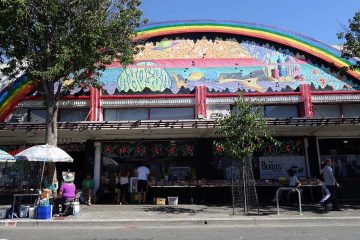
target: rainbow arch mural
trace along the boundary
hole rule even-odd
[[[347,67],[351,65],[351,63],[340,56],[340,52],[334,48],[314,39],[301,34],[267,25],[255,24],[255,23],[228,21],[205,20],[203,21],[177,21],[149,24],[138,29],[135,40],[139,41],[148,39],[154,37],[165,36],[188,33],[218,33],[245,36],[256,38],[273,42],[294,48],[319,58],[337,67]],[[360,70],[355,71],[349,71],[350,75],[360,80]]]
[[[302,83],[316,82],[318,88],[324,88],[330,82],[334,90],[344,90],[348,89],[357,90],[359,86],[352,88],[352,80],[360,80],[360,71],[349,71],[348,74],[351,79],[339,79],[338,75],[325,66],[317,66],[311,63],[303,56],[299,55],[294,50],[323,61],[329,66],[337,68],[349,66],[350,62],[340,57],[340,53],[335,49],[311,38],[292,32],[270,26],[241,22],[204,20],[200,21],[177,21],[149,24],[138,29],[134,40],[145,46],[145,51],[140,52],[135,58],[135,63],[125,69],[115,63],[105,70],[100,79],[104,84],[107,94],[142,92],[146,88],[155,93],[167,91],[171,93],[177,93],[183,88],[190,90],[199,84],[209,86],[210,90],[230,92],[239,87],[248,92],[267,92],[270,86],[274,85],[270,91],[292,91]],[[33,90],[31,82],[24,76],[15,81],[0,92],[0,121],[4,121],[7,116],[23,97]],[[231,38],[210,40],[204,39],[190,40],[182,37],[183,34],[205,34],[212,33],[261,40],[262,44],[251,40],[239,42]],[[218,49],[224,48],[225,55],[218,56],[216,51],[205,49],[214,48],[215,44],[219,44]],[[275,48],[270,44],[278,44]],[[277,46],[285,46],[279,50]],[[259,56],[258,51],[264,53]],[[291,48],[292,52],[285,48]],[[177,37],[171,40],[166,39]]]

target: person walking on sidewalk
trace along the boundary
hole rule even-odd
[[[150,175],[150,171],[148,167],[146,167],[142,162],[140,166],[141,167],[138,167],[136,171],[137,175],[138,182],[137,185],[138,191],[140,194],[139,204],[140,203],[145,203],[146,201],[147,190],[147,186],[148,176]]]
[[[88,206],[91,206],[92,196],[92,191],[95,186],[95,181],[92,179],[90,174],[87,174],[85,179],[83,180],[82,185],[82,189],[86,196],[87,197],[86,202]]]
[[[331,159],[327,159],[325,162],[325,165],[321,172],[323,176],[325,185],[327,189],[328,189],[330,193],[330,197],[324,201],[324,208],[326,211],[328,207],[326,206],[331,202],[332,204],[332,209],[335,210],[339,210],[337,202],[337,198],[336,194],[337,190],[340,186],[335,177],[334,174],[332,167],[333,164]]]

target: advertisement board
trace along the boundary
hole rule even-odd
[[[307,176],[306,169],[306,165],[304,156],[272,156],[270,157],[259,157],[260,177],[262,179],[277,179],[280,177],[288,177],[287,171],[290,169],[294,170],[298,177]]]

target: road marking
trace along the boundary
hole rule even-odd
[[[0,221],[0,227],[16,227],[17,222],[12,220],[10,221]],[[1,238],[0,240],[2,240]]]

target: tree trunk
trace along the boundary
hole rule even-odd
[[[57,144],[57,124],[58,108],[58,104],[53,100],[49,100],[51,101],[47,101],[46,106],[47,113],[46,120],[46,128],[45,143],[51,145],[56,146]]]
[[[45,90],[45,95],[46,114],[47,112],[46,119],[46,124],[45,143],[47,144],[55,146],[57,145],[57,127],[58,105],[58,100],[54,92],[54,82],[46,81],[43,83]]]

